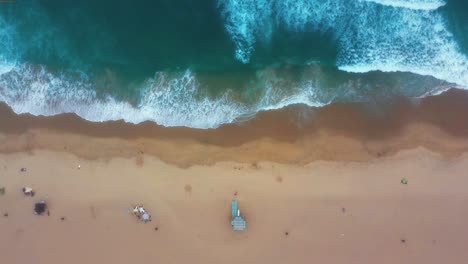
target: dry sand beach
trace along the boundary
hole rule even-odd
[[[464,263],[467,258],[468,182],[468,123],[468,93],[458,90],[452,90],[444,94],[415,101],[400,99],[388,105],[389,111],[368,111],[370,106],[335,104],[318,110],[297,106],[274,112],[262,113],[255,119],[239,124],[208,130],[181,128],[163,128],[150,123],[131,125],[120,122],[90,123],[68,114],[52,117],[34,117],[14,114],[4,105],[0,111],[0,186],[7,190],[0,198],[0,263],[353,263]],[[230,225],[230,201],[238,198],[240,207],[248,222],[247,231],[239,233],[232,232]],[[145,224],[139,222],[128,212],[136,203],[143,203],[153,215],[153,221]],[[49,203],[50,215],[39,216],[33,215],[33,203],[44,198]],[[37,190],[35,197],[25,197],[20,190],[27,185]],[[402,184],[401,179],[407,179],[409,184]]]

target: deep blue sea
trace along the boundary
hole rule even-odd
[[[138,0],[12,0],[0,2],[0,101],[6,102],[15,112],[46,116],[71,112],[91,121],[123,120],[134,123],[152,121],[165,126],[185,126],[199,128],[211,128],[254,116],[258,112],[299,104],[319,107],[336,102],[370,102],[401,97],[422,97],[442,92],[451,87],[468,88],[468,0]]]

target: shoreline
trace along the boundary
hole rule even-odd
[[[337,104],[319,110],[299,106],[260,114],[256,119],[211,130],[200,130],[185,128],[163,128],[151,123],[132,125],[121,122],[91,123],[69,114],[52,117],[33,117],[29,115],[15,115],[5,106],[0,106],[0,186],[7,190],[0,198],[0,254],[4,263],[123,263],[154,261],[160,263],[312,263],[439,263],[443,262],[456,263],[468,257],[464,246],[468,241],[466,225],[468,195],[464,187],[468,185],[468,124],[463,120],[468,112],[468,91],[453,90],[445,94],[415,101],[399,99],[377,113],[363,104]],[[230,201],[236,199],[248,223],[246,232],[232,232],[230,225]],[[137,221],[130,211],[135,204],[142,204],[151,213],[153,221],[146,224]],[[51,215],[38,216],[33,214],[33,203],[46,199]],[[28,185],[36,191],[35,197],[25,197],[20,190]]]
[[[152,1],[140,2],[95,0],[65,1],[30,1],[0,0],[0,67],[0,264],[343,264],[458,264],[468,260],[468,18],[468,0],[352,0],[290,1],[270,0]],[[19,2],[4,5],[4,1]]]
[[[26,152],[38,149],[69,152],[82,158],[93,159],[109,159],[113,157],[132,157],[137,159],[144,154],[155,156],[164,161],[182,167],[213,164],[224,161],[231,161],[254,164],[260,161],[268,161],[304,165],[316,160],[343,161],[366,161],[395,154],[401,150],[423,147],[447,157],[457,156],[468,150],[468,123],[464,122],[464,116],[468,115],[468,91],[453,89],[440,95],[417,99],[399,98],[378,106],[361,103],[334,104],[317,109],[300,105],[290,107],[280,110],[259,113],[254,119],[239,123],[224,125],[219,128],[206,130],[181,127],[164,127],[148,122],[136,125],[118,121],[95,123],[86,121],[73,114],[65,114],[49,117],[36,117],[29,115],[16,115],[6,105],[0,105],[0,119],[3,120],[0,129],[0,153]]]

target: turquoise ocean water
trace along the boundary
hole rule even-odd
[[[451,87],[468,88],[468,1],[462,0],[154,0],[129,1],[115,0],[17,0],[8,2],[0,2],[0,100],[10,105],[15,112],[45,115],[73,112],[90,121],[123,120],[134,123],[152,121],[165,126],[184,126],[200,128],[210,128],[254,116],[256,112],[280,108],[293,104],[304,104],[319,107],[335,102],[370,102],[398,96],[421,97],[439,93]]]

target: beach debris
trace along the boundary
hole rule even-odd
[[[284,236],[288,236],[289,234],[289,232],[287,231],[283,233],[286,235]]]
[[[159,228],[157,226],[153,229],[156,231],[158,231]]]
[[[67,219],[65,217],[61,217],[60,219],[61,221],[65,221]]]
[[[8,213],[4,213],[3,215],[4,217],[8,217],[10,215]]]
[[[133,212],[136,217],[143,222],[146,223],[151,221],[151,215],[142,205],[138,205],[134,207]]]
[[[408,182],[409,181],[405,178],[404,177],[401,181],[402,184],[406,185]]]
[[[246,222],[244,218],[241,214],[239,209],[238,208],[238,204],[237,200],[233,200],[231,206],[231,217],[232,215],[231,221],[231,225],[233,230],[236,231],[244,231],[246,228]]]
[[[5,195],[6,191],[6,188],[5,187],[1,187],[0,190],[0,195]]]
[[[400,242],[402,243],[406,243],[406,239],[401,239]]]
[[[23,167],[23,168],[20,169],[20,172],[24,172],[23,173],[27,171],[27,169]]]
[[[47,210],[49,216],[49,211],[47,209],[47,205],[45,201],[43,200],[39,201],[39,202],[35,204],[34,209],[34,213],[37,215],[41,215]]]
[[[28,186],[24,187],[23,186],[22,191],[25,196],[29,196],[33,197],[35,194],[34,190],[30,187],[26,187]]]

